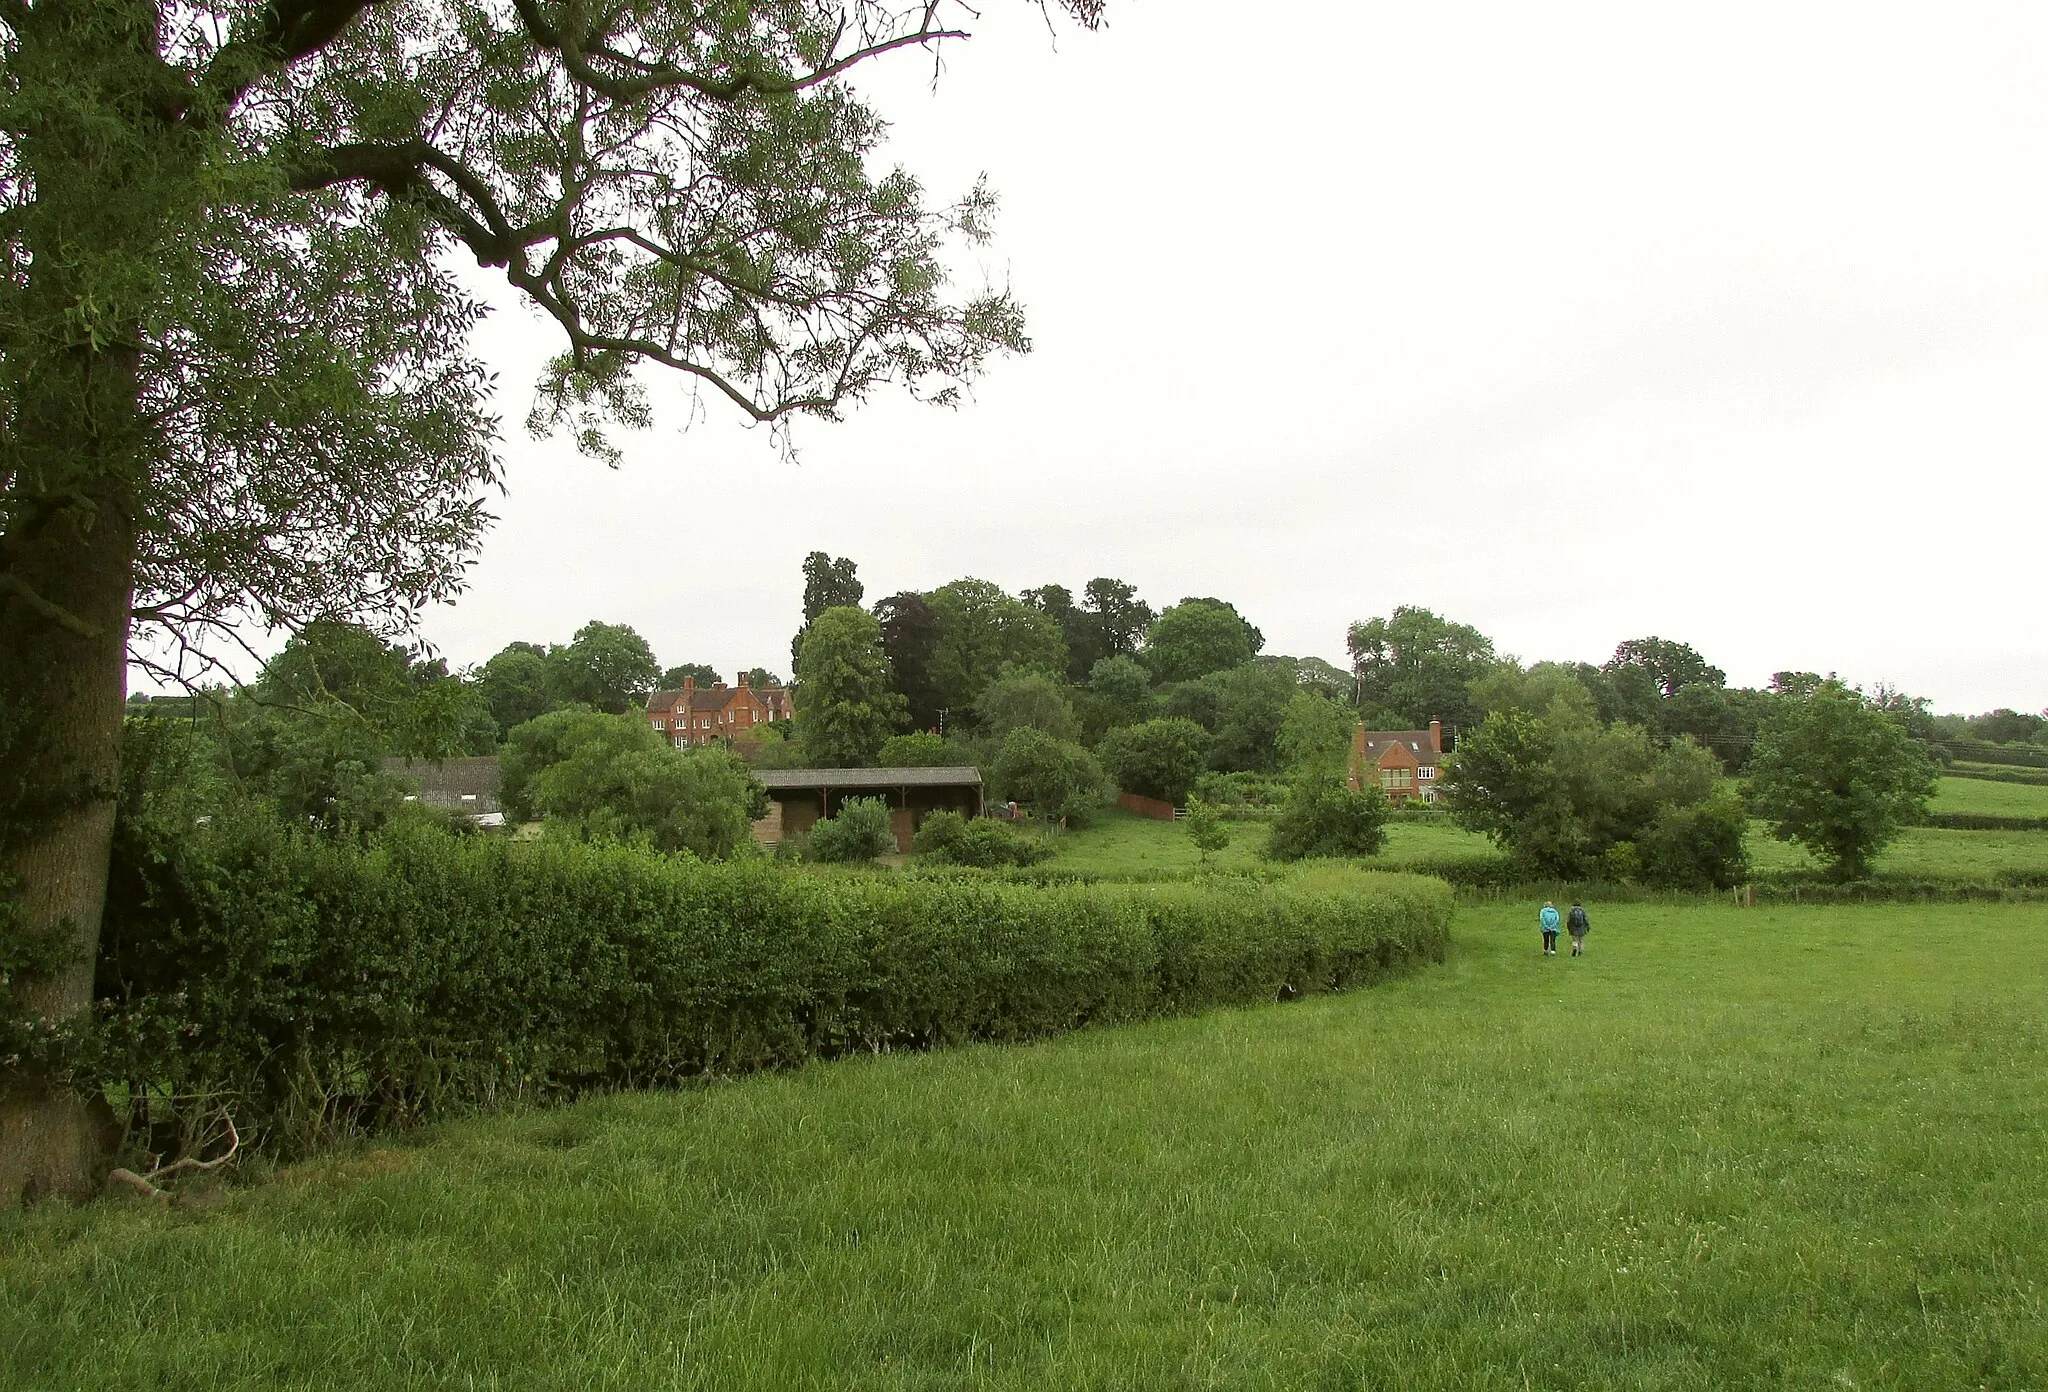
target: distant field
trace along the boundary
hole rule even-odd
[[[1938,780],[1937,793],[1929,808],[1935,812],[2025,817],[2048,817],[2048,786],[1967,778],[1945,777]]]
[[[1878,860],[1876,868],[1883,875],[1927,880],[1990,883],[1997,874],[2048,874],[2048,832],[1961,831],[1910,827]],[[1055,838],[1055,866],[1108,875],[1136,872],[1149,875],[1194,869],[1201,861],[1182,824],[1155,821],[1113,811],[1086,828]],[[1387,850],[1369,864],[1395,869],[1426,862],[1493,854],[1487,838],[1442,823],[1396,823],[1389,825]],[[1748,843],[1754,871],[1761,875],[1817,870],[1817,863],[1801,848],[1774,840],[1761,822],[1752,822]],[[1255,823],[1231,823],[1232,843],[1213,863],[1224,868],[1258,865],[1269,827]],[[2031,794],[2037,790],[2018,785],[1980,784],[1998,791]],[[1943,780],[1944,794],[1950,784],[1969,780]],[[2018,815],[2048,815],[2028,810]]]
[[[676,1093],[614,1095],[561,1111],[480,1120],[326,1156],[200,1213],[131,1204],[0,1216],[0,1385],[30,1389],[522,1389],[607,1392],[1045,1392],[1348,1389],[2023,1389],[2048,1387],[2048,1023],[2048,905],[1760,907],[1595,904],[1590,956],[1541,959],[1528,905],[1462,911],[1448,964],[1343,996],[1069,1036],[1047,1044],[866,1058]]]
[[[1135,872],[1150,874],[1195,869],[1201,862],[1183,824],[1152,820],[1114,809],[1085,827],[1053,838],[1056,866],[1106,875]],[[1396,823],[1389,825],[1387,850],[1372,864],[1397,869],[1421,860],[1491,853],[1492,846],[1484,837],[1444,824]],[[1253,822],[1227,822],[1232,844],[1211,862],[1221,868],[1257,865],[1270,833],[1269,825]]]
[[[1904,830],[1897,841],[1877,858],[1875,867],[1879,874],[1919,879],[1984,882],[2001,873],[2048,874],[2048,832],[1965,831],[1918,827]],[[1748,839],[1753,869],[1760,874],[1814,870],[1818,865],[1803,849],[1772,839],[1760,823],[1753,823]]]

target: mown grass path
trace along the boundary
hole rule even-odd
[[[2048,906],[1761,908],[1598,906],[1587,959],[1538,957],[1533,906],[1464,911],[1448,965],[1351,995],[1002,1048],[846,1062],[677,1095],[617,1096],[571,1110],[475,1122],[305,1165],[202,1214],[119,1207],[0,1220],[0,1382],[19,1387],[983,1388],[2048,1387]]]

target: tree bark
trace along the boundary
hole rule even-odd
[[[90,1010],[116,805],[128,635],[136,561],[137,514],[151,435],[140,408],[140,306],[127,301],[147,275],[181,154],[166,137],[156,83],[161,73],[154,10],[145,0],[52,0],[19,24],[12,64],[16,86],[49,99],[21,105],[36,113],[28,128],[13,132],[36,195],[22,210],[27,279],[15,300],[21,317],[5,348],[12,409],[0,437],[0,874],[12,881],[16,927],[65,949],[59,966],[7,984],[6,1006],[31,1022],[63,1022]],[[0,1077],[0,1206],[45,1196],[85,1196],[97,1191],[109,1162],[104,1099],[93,1105],[73,1091],[61,1069],[41,1070],[31,1062]]]
[[[127,629],[134,547],[132,527],[119,500],[109,498],[89,509],[79,503],[63,509],[24,540],[7,537],[8,575],[27,587],[0,594],[0,703],[17,718],[16,740],[0,762],[9,778],[32,790],[0,855],[0,871],[17,881],[19,924],[29,935],[56,935],[66,950],[62,966],[15,984],[13,1004],[20,1015],[60,1022],[90,1009],[118,786]],[[98,1190],[107,1162],[100,1113],[71,1092],[64,1078],[26,1073],[9,1080],[0,1101],[0,1205],[56,1195],[81,1197]],[[77,625],[59,621],[40,606],[57,606]]]

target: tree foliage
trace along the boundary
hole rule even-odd
[[[1374,728],[1420,728],[1433,718],[1461,730],[1477,724],[1483,713],[1471,694],[1471,684],[1490,669],[1497,660],[1491,640],[1471,626],[1443,619],[1424,607],[1401,606],[1389,616],[1352,624],[1347,637],[1359,705]]]
[[[560,335],[527,423],[612,458],[611,430],[650,423],[641,366],[667,370],[752,421],[831,420],[887,384],[944,403],[994,355],[1027,348],[1017,304],[1005,291],[950,292],[949,249],[985,239],[993,200],[983,187],[941,202],[879,156],[885,125],[851,85],[854,70],[897,49],[933,53],[958,38],[965,5],[881,2],[590,6],[552,1],[199,0],[10,0],[0,11],[0,421],[0,878],[20,879],[19,907],[31,931],[70,933],[69,966],[29,988],[28,1008],[62,1018],[87,1008],[114,809],[126,659],[185,677],[239,621],[279,627],[353,616],[391,632],[460,588],[499,476],[489,379],[470,342],[482,310],[453,269],[457,253],[504,279]],[[0,1196],[55,1178],[37,1165],[0,1139]],[[47,1107],[76,1136],[83,1113],[45,1086]],[[1099,0],[1067,0],[1064,9],[1092,26]]]
[[[1385,844],[1388,803],[1377,786],[1354,790],[1332,773],[1310,773],[1296,779],[1273,825],[1266,853],[1272,858],[1287,861],[1316,857],[1368,856],[1378,854]]]
[[[939,617],[923,594],[906,590],[879,600],[872,610],[882,630],[883,648],[889,659],[897,691],[905,698],[910,724],[919,731],[933,729],[940,723],[943,693],[935,686],[931,670],[939,635]]]
[[[743,763],[723,749],[677,750],[637,717],[580,709],[554,711],[514,730],[500,759],[500,796],[509,813],[521,820],[545,818],[551,834],[643,844],[667,853],[687,852],[706,859],[724,859],[749,843],[750,822],[767,813],[766,792]]]
[[[817,822],[810,830],[807,853],[810,859],[826,863],[865,863],[898,850],[889,804],[884,798],[853,798],[845,801],[834,816]]]
[[[921,731],[892,736],[882,745],[877,758],[877,766],[884,768],[942,767],[957,762],[947,741],[937,734]]]
[[[1082,826],[1115,792],[1095,757],[1081,746],[1028,726],[1012,730],[1004,741],[993,768],[1000,796],[1029,805],[1040,819],[1062,826]]]
[[[605,713],[619,714],[638,705],[660,682],[662,672],[647,641],[631,626],[592,620],[578,629],[568,644],[550,650],[548,656],[550,688],[559,701],[586,704]]]
[[[1227,848],[1230,840],[1229,828],[1224,824],[1219,810],[1216,806],[1197,797],[1190,796],[1186,806],[1185,829],[1191,842],[1201,854],[1203,862],[1207,864],[1212,855]]]
[[[891,673],[876,619],[855,605],[824,610],[809,626],[798,662],[795,701],[797,727],[808,763],[817,767],[872,767],[883,745],[905,717],[903,698],[891,688]]]
[[[1009,668],[984,689],[973,707],[980,736],[999,745],[1014,728],[1034,728],[1064,740],[1074,740],[1078,728],[1073,704],[1063,683],[1041,671]]]
[[[813,551],[807,555],[802,565],[803,585],[803,622],[792,642],[792,665],[797,667],[805,638],[817,617],[832,607],[859,607],[865,588],[857,578],[857,564],[850,558],[834,558],[822,551]]]
[[[1498,709],[1460,742],[1441,787],[1461,825],[1485,833],[1535,875],[1565,879],[1597,877],[1618,865],[1648,868],[1642,852],[1646,837],[1660,837],[1657,864],[1670,883],[1732,883],[1742,872],[1739,818],[1729,845],[1725,821],[1694,819],[1698,827],[1720,838],[1688,848],[1676,840],[1675,811],[1695,808],[1713,798],[1720,769],[1712,755],[1685,740],[1662,746],[1640,727],[1624,724],[1602,727],[1579,703],[1562,699],[1541,715],[1514,708]],[[1680,852],[1690,850],[1694,858],[1683,864]]]
[[[1038,670],[1057,677],[1065,672],[1067,653],[1057,623],[990,582],[969,577],[951,582],[933,591],[927,599],[938,620],[938,632],[929,670],[935,697],[943,707],[961,713],[971,708],[984,690],[1007,667]]]
[[[1086,681],[1097,663],[1114,655],[1130,655],[1136,652],[1146,629],[1155,617],[1151,607],[1139,599],[1134,585],[1108,577],[1098,577],[1087,582],[1080,602],[1062,585],[1050,584],[1023,592],[1022,599],[1057,624],[1068,647],[1067,679],[1076,686]]]
[[[1839,879],[1858,879],[1868,874],[1871,860],[1904,827],[1920,820],[1934,788],[1935,770],[1925,751],[1893,714],[1873,707],[1861,694],[1829,679],[1802,696],[1784,698],[1762,728],[1749,771],[1750,797],[1777,837],[1803,845],[1828,864]]]
[[[1234,606],[1219,599],[1189,597],[1161,614],[1146,630],[1144,645],[1138,656],[1157,683],[1184,682],[1250,663],[1263,646],[1263,634],[1240,616]]]
[[[681,688],[686,678],[692,681],[698,687],[714,687],[722,678],[719,672],[707,664],[697,663],[684,663],[670,666],[662,670],[657,680],[656,689],[673,690]]]
[[[1161,718],[1112,729],[1098,744],[1096,754],[1120,789],[1180,805],[1207,766],[1211,741],[1209,733],[1191,719]]]
[[[1359,722],[1356,712],[1348,705],[1315,691],[1297,691],[1287,703],[1273,744],[1279,768],[1343,772]]]

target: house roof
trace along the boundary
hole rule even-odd
[[[980,769],[970,766],[871,769],[867,768],[824,768],[756,770],[755,774],[769,791],[859,788],[889,788],[951,786],[980,787],[983,781]]]
[[[495,756],[451,758],[438,764],[390,757],[382,761],[383,770],[412,784],[420,801],[429,805],[476,814],[499,811],[499,759]]]
[[[1442,756],[1432,748],[1429,729],[1397,731],[1365,731],[1365,757],[1375,762],[1394,745],[1405,746],[1421,766],[1435,766]]]
[[[731,687],[698,687],[692,689],[689,709],[693,712],[714,712],[724,708],[743,692],[751,692],[764,708],[773,709],[782,688]],[[684,691],[679,689],[657,691],[650,694],[643,709],[649,714],[669,714],[681,709]]]

